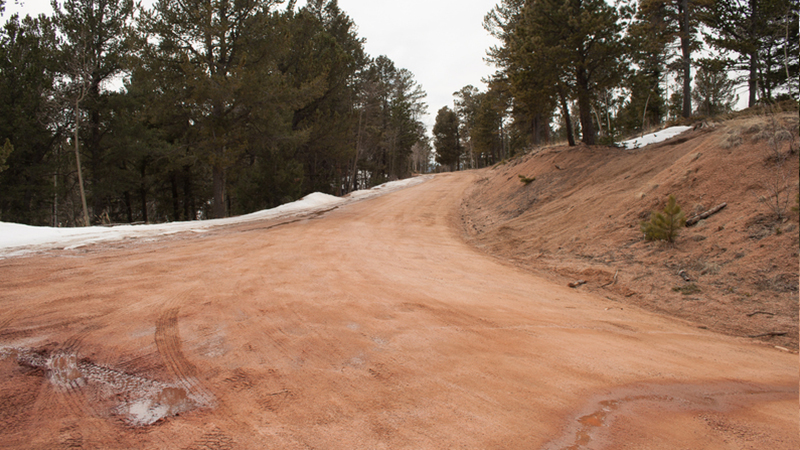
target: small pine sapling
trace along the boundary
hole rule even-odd
[[[534,181],[535,181],[535,177],[531,178],[529,178],[521,174],[518,175],[518,176],[523,184],[527,185]]]
[[[652,212],[650,221],[641,221],[640,228],[644,235],[647,241],[662,240],[673,243],[681,228],[685,226],[686,219],[674,196],[670,194],[667,204],[662,213],[656,212]]]

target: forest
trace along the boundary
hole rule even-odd
[[[147,9],[132,0],[54,0],[52,16],[26,17],[10,16],[0,32],[0,220],[33,225],[80,226],[93,224],[144,223],[226,217],[277,206],[316,191],[339,195],[430,170],[431,150],[421,118],[426,112],[425,93],[409,71],[396,66],[387,56],[367,56],[353,21],[339,8],[336,0],[312,0],[300,8],[294,1],[270,0],[158,0]]]
[[[454,108],[444,107],[438,110],[432,135],[438,163],[453,170],[484,167],[500,162],[528,148],[561,141],[573,147],[578,139],[587,145],[611,145],[623,138],[671,123],[686,123],[731,112],[738,100],[737,86],[747,86],[747,107],[775,105],[780,101],[798,103],[799,3],[795,0],[549,0],[502,0],[485,16],[484,27],[499,43],[488,51],[487,61],[498,69],[487,81],[485,92],[470,85],[456,91]]]
[[[177,221],[224,217],[277,206],[316,191],[338,196],[420,172],[487,167],[534,147],[556,142],[612,145],[622,137],[672,123],[730,112],[738,100],[735,88],[746,85],[748,107],[798,99],[798,2],[789,0],[502,0],[486,14],[483,26],[499,43],[488,50],[486,60],[496,68],[483,91],[469,84],[455,92],[454,106],[440,108],[429,140],[422,119],[427,112],[426,94],[410,71],[396,66],[387,56],[368,56],[353,20],[332,0],[310,0],[301,7],[293,0],[157,0],[148,9],[131,0],[54,0],[52,16],[9,17],[0,32],[0,221],[53,226]]]

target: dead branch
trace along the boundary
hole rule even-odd
[[[572,282],[568,283],[568,286],[572,288],[575,288],[586,283],[586,281],[584,280],[577,280],[576,282]]]
[[[617,280],[617,275],[618,277],[619,270],[617,270],[614,275],[612,281],[609,282],[601,286],[601,287],[605,287],[614,284],[616,284]]]
[[[767,337],[780,336],[784,336],[788,333],[786,332],[774,331],[776,332],[770,332],[754,335],[750,335],[747,337],[752,338]]]
[[[751,317],[758,314],[772,315],[773,317],[775,314],[775,313],[764,311],[763,311],[758,310],[751,313],[747,314],[748,317]]]
[[[718,205],[711,209],[700,214],[694,216],[686,220],[686,225],[687,227],[695,224],[701,220],[705,219],[718,212],[725,208],[728,203],[724,202]]]

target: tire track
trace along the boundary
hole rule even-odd
[[[0,319],[0,335],[2,335],[4,329],[13,321],[16,316],[16,313],[12,313],[5,319]]]
[[[162,357],[169,371],[182,382],[192,384],[190,380],[194,379],[197,373],[196,367],[186,359],[182,352],[182,347],[177,326],[180,307],[173,307],[165,310],[158,318],[156,323],[155,342],[159,353]]]
[[[66,449],[80,449],[87,448],[87,442],[92,441],[104,434],[91,418],[105,416],[104,412],[90,400],[88,384],[92,379],[89,368],[95,365],[82,360],[80,355],[86,339],[97,327],[87,326],[67,339],[50,354],[46,361],[47,377],[55,392],[55,400],[64,410],[71,423],[59,430],[59,448]]]
[[[84,449],[84,439],[79,426],[77,424],[73,424],[61,428],[59,431],[61,448],[66,449]]]
[[[214,397],[197,379],[198,370],[185,356],[182,351],[182,346],[178,326],[178,315],[181,307],[171,305],[174,300],[168,302],[165,309],[159,316],[156,322],[155,341],[158,352],[161,356],[168,371],[177,379],[177,383],[185,389],[186,395],[194,401],[198,406],[205,407],[212,405]]]
[[[71,336],[62,344],[50,354],[46,361],[47,377],[58,393],[63,394],[59,398],[60,402],[73,417],[90,416],[96,415],[97,411],[94,411],[86,401],[86,397],[82,388],[87,384],[84,374],[79,367],[79,350],[84,339],[88,336],[92,329],[87,328]]]
[[[184,450],[233,450],[235,447],[235,442],[233,438],[225,434],[220,428],[215,426],[212,430],[203,434],[201,437],[188,447],[184,448]]]

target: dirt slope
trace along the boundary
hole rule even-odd
[[[774,168],[770,138],[774,138],[776,128],[772,118],[750,117],[691,131],[669,141],[635,150],[580,146],[545,148],[506,164],[479,172],[481,178],[462,205],[462,217],[469,241],[486,252],[537,272],[563,285],[582,279],[588,283],[580,288],[620,302],[686,319],[697,325],[736,336],[760,336],[766,342],[796,350],[798,345],[798,214],[790,211],[788,219],[781,221],[757,198],[770,195],[764,187],[780,180],[779,175],[788,176],[788,189],[780,194],[794,206],[798,183],[798,153],[789,156],[781,171]],[[669,195],[674,194],[688,217],[726,202],[726,209],[683,231],[674,246],[644,241],[638,225],[654,211],[663,209]],[[797,112],[775,119],[784,128],[797,134]],[[537,178],[528,185],[521,184],[518,175]],[[778,150],[786,155],[790,144],[782,141]],[[677,274],[682,270],[692,279],[689,283]]]
[[[481,253],[463,241],[458,209],[466,189],[478,180],[474,172],[440,176],[419,186],[292,223],[259,222],[150,242],[123,242],[0,260],[0,448],[319,449],[506,449],[616,448],[798,449],[797,356],[750,340],[721,335],[550,282]]]

